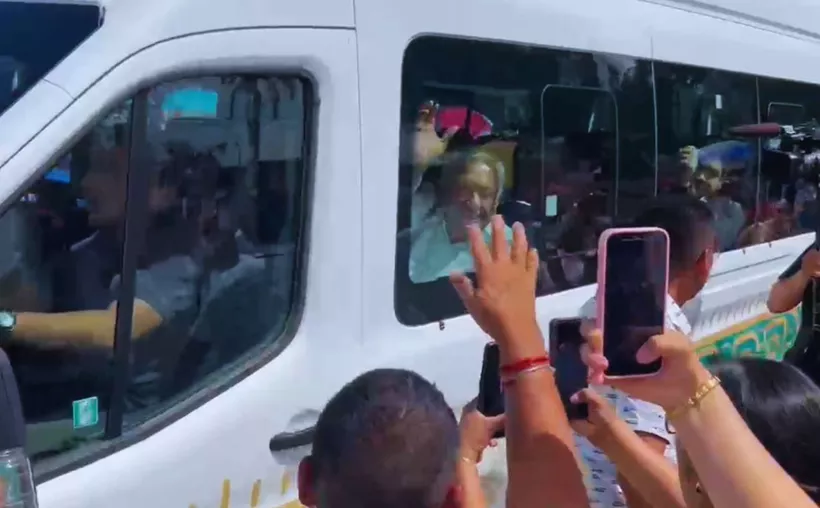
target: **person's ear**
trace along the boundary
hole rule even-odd
[[[312,457],[309,455],[300,461],[298,468],[297,482],[299,502],[304,506],[311,508],[317,506],[316,483],[316,474]]]
[[[462,508],[464,499],[461,486],[457,484],[453,484],[448,490],[442,508]]]
[[[705,279],[709,277],[714,261],[715,255],[713,249],[709,249],[704,251],[698,259],[695,265],[695,270],[697,275],[699,279]]]

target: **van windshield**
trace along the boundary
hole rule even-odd
[[[11,105],[100,26],[102,19],[102,7],[89,1],[75,0],[0,0],[0,114],[4,113]]]

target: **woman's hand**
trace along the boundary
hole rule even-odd
[[[592,388],[587,388],[573,395],[571,399],[571,403],[578,404],[586,403],[588,407],[588,418],[585,420],[571,420],[570,424],[574,431],[580,435],[587,438],[596,447],[601,448],[601,442],[607,439],[612,433],[613,428],[620,420],[615,410],[606,398],[598,393]]]
[[[450,128],[441,136],[436,132],[435,125],[435,120],[439,109],[433,105],[426,105],[420,112],[416,125],[416,129],[413,141],[414,159],[414,167],[423,170],[434,160],[445,152],[453,135],[458,131],[458,127]]]
[[[524,227],[519,223],[514,224],[512,246],[508,245],[505,233],[505,225],[501,215],[492,217],[492,238],[490,247],[485,243],[483,233],[475,226],[468,226],[468,236],[474,262],[477,284],[475,288],[470,279],[462,273],[454,274],[449,278],[468,311],[480,327],[502,346],[513,338],[522,336],[521,329],[537,329],[535,310],[535,290],[539,263],[537,251],[528,248]]]
[[[461,446],[461,457],[474,463],[477,464],[481,461],[484,450],[488,447],[496,446],[493,437],[496,433],[504,428],[505,422],[505,416],[501,415],[493,417],[488,417],[479,412],[476,408],[476,401],[474,400],[464,408],[460,422]]]
[[[645,364],[661,359],[662,367],[657,373],[648,376],[615,378],[604,376],[603,382],[638,399],[659,405],[666,410],[672,410],[684,405],[700,386],[712,377],[701,363],[688,336],[672,329],[661,335],[651,337],[638,351],[636,358],[638,362]],[[585,358],[590,366],[591,360],[601,354],[604,337],[599,330],[588,327],[582,327],[582,333],[587,341]]]
[[[581,325],[581,334],[584,338],[585,342],[581,347],[581,355],[584,362],[588,368],[588,380],[590,384],[599,385],[604,383],[605,373],[609,363],[603,354],[603,335],[600,329],[596,328],[594,322],[590,320],[584,320]]]

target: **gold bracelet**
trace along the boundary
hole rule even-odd
[[[697,408],[701,403],[705,397],[720,385],[720,379],[712,375],[708,380],[704,382],[698,387],[693,395],[683,404],[667,412],[667,420],[671,421],[675,419],[693,408]]]

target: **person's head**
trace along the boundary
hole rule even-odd
[[[439,390],[424,378],[410,371],[395,369],[378,369],[363,374],[347,384],[327,403],[317,422],[311,455],[302,461],[299,468],[299,500],[305,506],[323,508],[438,508],[458,505],[458,493],[455,476],[459,447],[459,431],[455,416]]]
[[[474,224],[483,229],[488,225],[492,216],[496,213],[504,183],[504,166],[496,157],[480,150],[469,150],[455,153],[443,166],[441,180],[439,186],[439,201],[448,232],[454,242],[466,241],[466,226]]]
[[[640,227],[657,227],[665,230],[669,237],[669,286],[670,294],[680,305],[695,297],[706,284],[714,261],[716,250],[716,236],[713,223],[714,219],[713,214],[708,205],[694,196],[686,195],[665,195],[658,198],[635,219],[634,225]]]
[[[772,241],[776,240],[780,238],[780,234],[789,232],[793,225],[795,216],[793,204],[784,199],[777,202],[773,205],[773,224],[777,237],[772,239]]]
[[[128,153],[124,147],[92,148],[87,169],[80,182],[80,192],[85,201],[89,215],[89,225],[93,227],[104,227],[121,225],[125,214],[127,197]],[[145,167],[152,170],[149,177],[148,206],[149,212],[155,213],[166,209],[177,201],[177,193],[178,179],[175,175],[179,172],[173,159],[161,166],[151,159],[145,160]]]
[[[88,212],[89,225],[93,227],[115,226],[121,223],[125,213],[127,186],[127,151],[122,148],[96,148],[91,151],[87,169],[80,182],[80,192],[85,201]]]
[[[749,358],[731,361],[719,361],[709,368],[719,378],[724,389],[755,436],[778,463],[816,502],[820,502],[820,437],[817,431],[820,427],[820,389],[804,374],[792,365],[765,359]],[[678,443],[678,458],[680,478],[687,506],[691,508],[712,508],[707,492],[702,488],[696,472],[684,449]]]
[[[723,185],[721,171],[713,167],[700,167],[693,173],[691,181],[691,188],[693,192],[697,197],[706,198],[712,198],[717,196]]]

